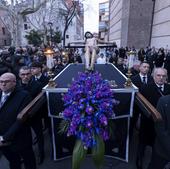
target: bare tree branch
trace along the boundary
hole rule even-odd
[[[38,3],[38,5],[36,7],[34,7],[34,3],[33,3],[33,7],[32,8],[28,8],[23,10],[23,11],[19,12],[20,15],[25,16],[25,15],[31,14],[37,12],[42,7],[42,5],[46,4],[46,3],[48,0],[44,0],[43,2],[40,3]],[[34,1],[33,1],[34,2]]]

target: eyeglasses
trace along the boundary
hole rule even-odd
[[[16,82],[13,80],[14,81],[11,80],[0,80],[0,84],[4,83],[7,84],[5,83]]]

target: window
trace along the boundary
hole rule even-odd
[[[28,25],[26,24],[24,24],[24,30],[27,30],[28,29]]]
[[[26,16],[23,16],[23,21],[26,22],[27,22],[27,20]]]
[[[5,34],[5,29],[6,28],[2,27],[2,32],[4,36]]]
[[[4,46],[6,46],[7,45],[7,41],[5,39],[4,41]]]

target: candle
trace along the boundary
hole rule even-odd
[[[129,55],[128,58],[128,67],[129,69],[133,67],[135,58],[135,52],[131,51],[127,54]]]

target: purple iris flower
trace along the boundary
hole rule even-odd
[[[101,74],[97,72],[90,72],[82,73],[78,72],[78,78],[74,79],[67,93],[63,96],[63,100],[65,108],[63,112],[63,118],[69,122],[69,124],[67,132],[67,136],[75,135],[76,137],[81,139],[85,148],[92,147],[96,144],[95,135],[99,135],[105,140],[109,139],[108,122],[109,118],[113,118],[115,114],[114,113],[114,108],[118,101],[114,99],[113,91],[112,91],[108,81],[107,80],[103,80]]]

